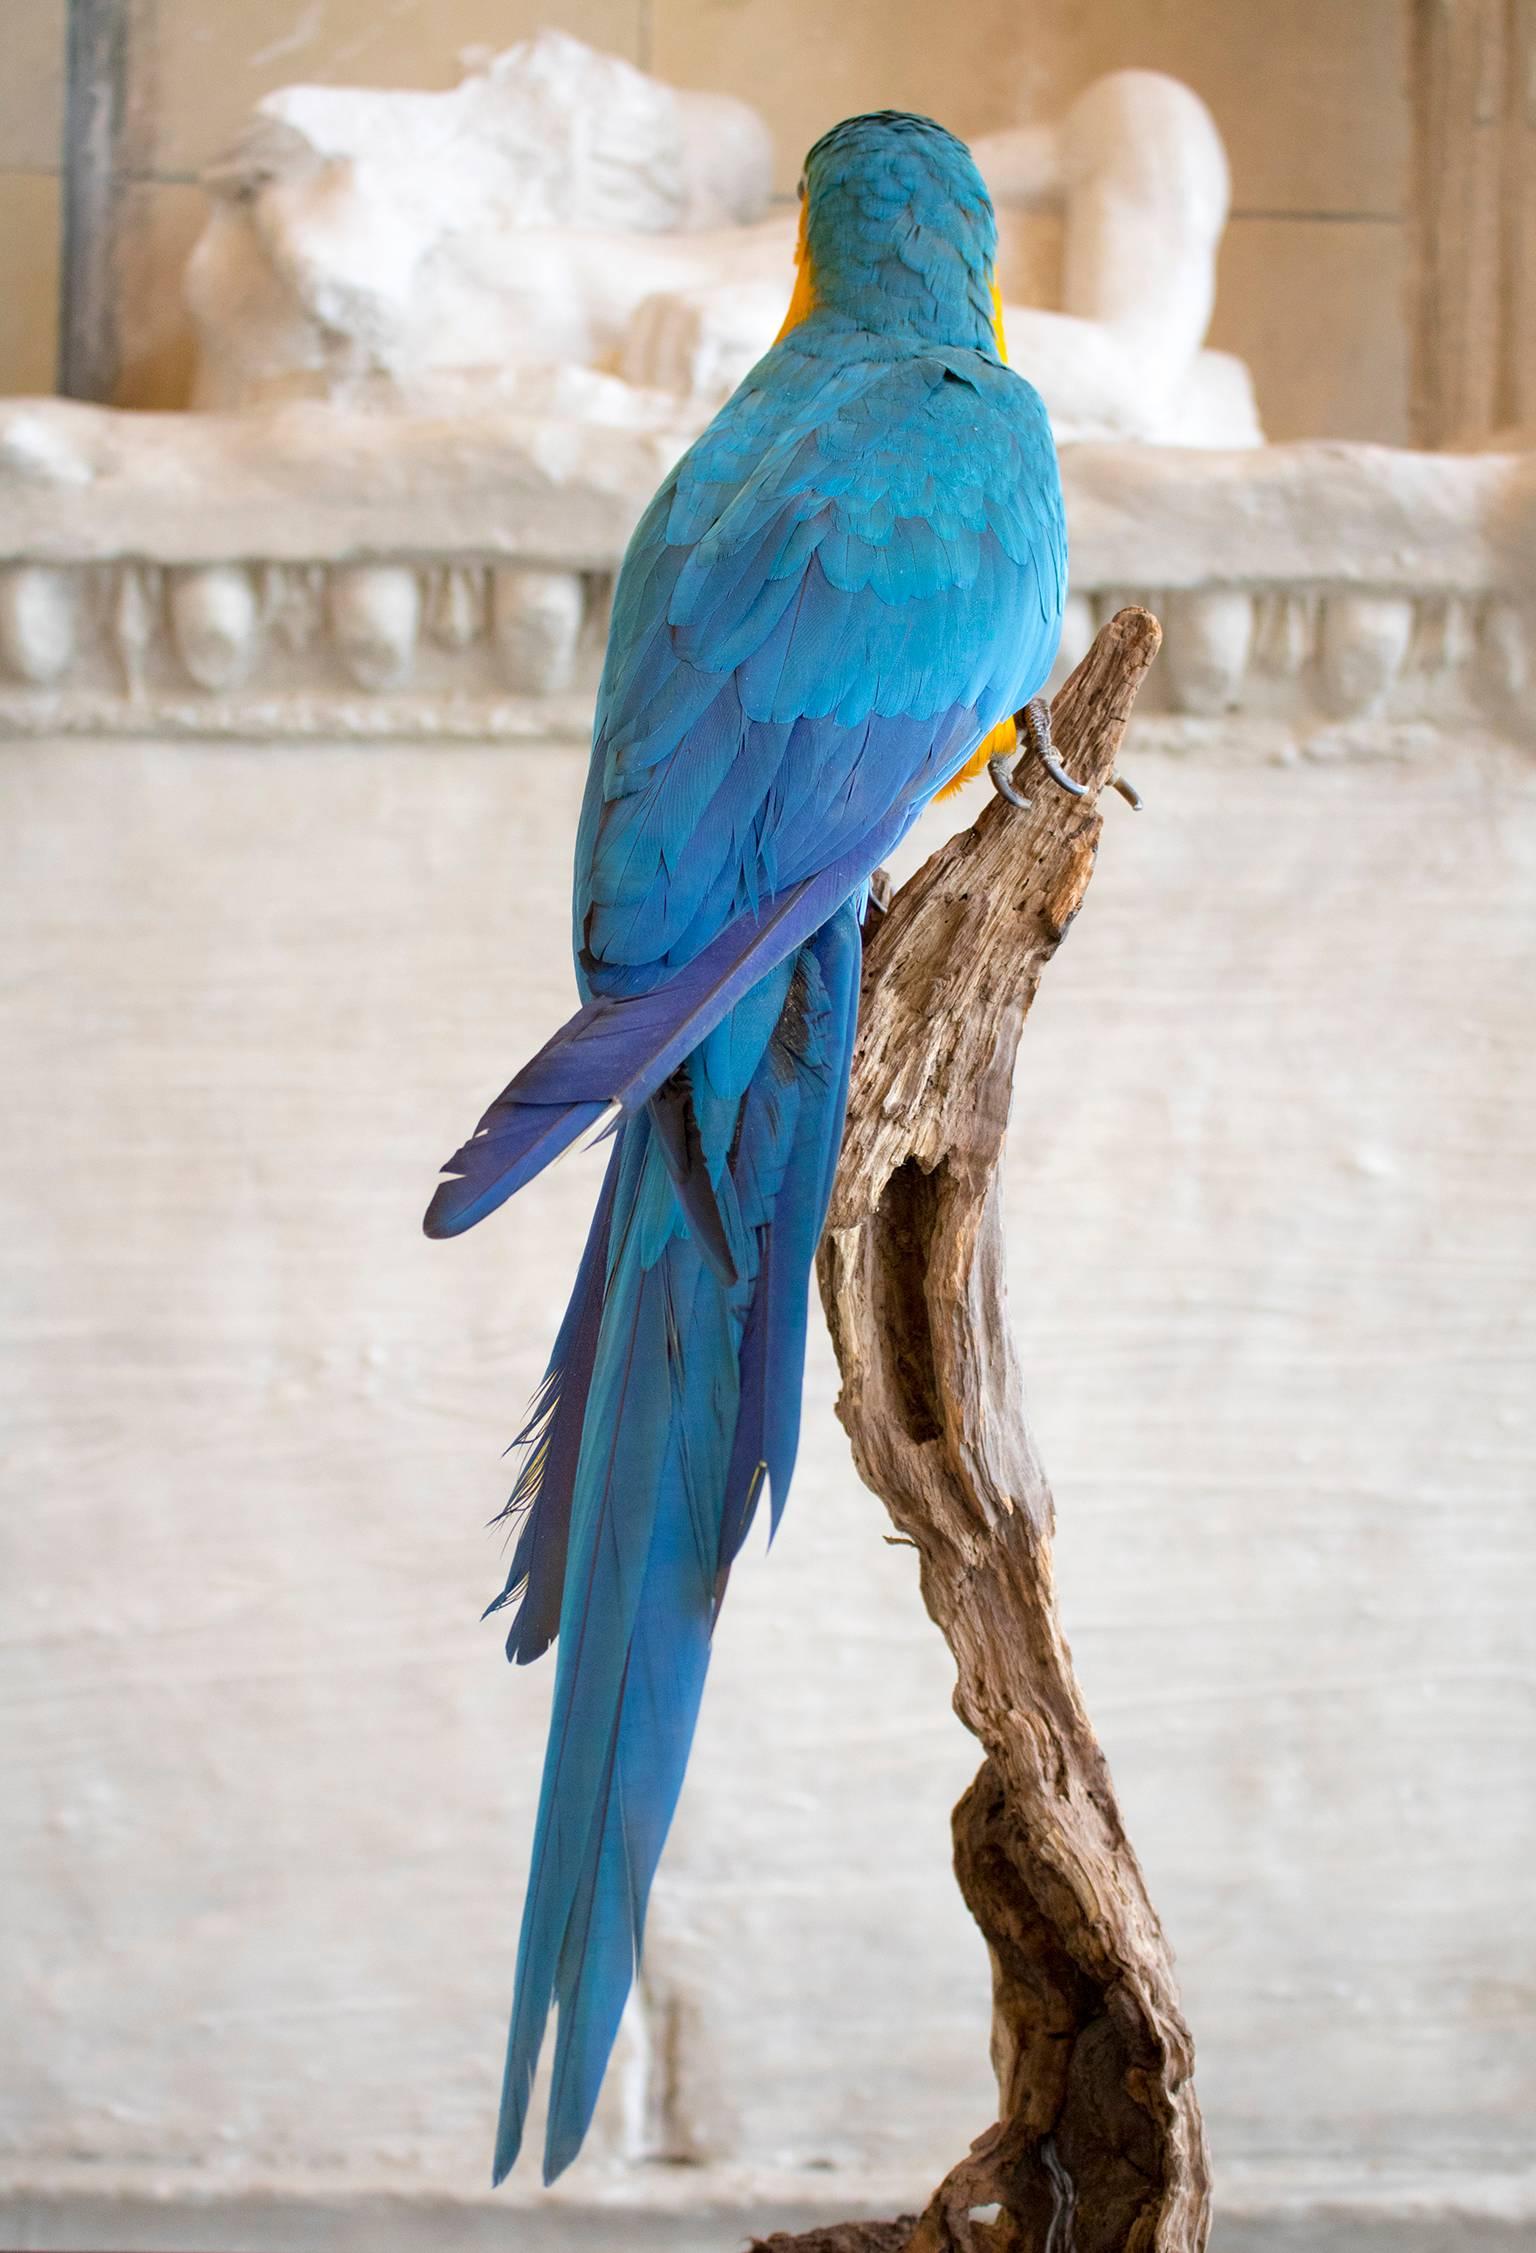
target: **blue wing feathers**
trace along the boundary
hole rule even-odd
[[[626,996],[601,996],[586,1004],[517,1075],[485,1113],[474,1135],[454,1154],[429,1206],[424,1225],[427,1235],[440,1238],[463,1232],[500,1205],[616,1103],[629,1112],[644,1104],[745,992],[823,923],[898,840],[902,824],[891,821],[863,835],[827,867],[801,880],[732,922],[666,984]]]

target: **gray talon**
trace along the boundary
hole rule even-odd
[[[1111,778],[1111,786],[1134,810],[1139,811],[1143,809],[1143,800],[1135,788],[1126,778],[1117,775]]]
[[[1087,786],[1070,777],[1055,757],[1052,746],[1049,705],[1044,697],[1035,697],[1015,717],[1016,730],[1021,740],[1038,758],[1052,780],[1069,795],[1079,797],[1087,796]]]
[[[987,771],[995,791],[1010,804],[1022,810],[1029,810],[1033,802],[1019,792],[1012,781],[1010,763],[1013,757],[1013,753],[1000,753],[987,761]]]
[[[1037,745],[1036,750],[1041,763],[1050,777],[1060,788],[1073,797],[1083,797],[1087,795],[1087,786],[1071,777],[1062,767],[1048,748]]]

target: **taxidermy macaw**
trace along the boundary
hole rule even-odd
[[[543,2168],[550,2181],[572,2161],[585,2135],[639,1956],[649,1890],[681,1786],[726,1579],[766,1486],[777,1525],[796,1452],[810,1273],[838,1158],[859,988],[860,924],[871,876],[935,794],[973,770],[1012,754],[1016,714],[1043,686],[1057,648],[1065,584],[1065,534],[1054,446],[1039,395],[1006,366],[994,274],[995,220],[983,182],[963,144],[926,117],[885,112],[844,121],[806,159],[796,287],[781,335],[669,476],[638,525],[618,577],[574,865],[574,952],[583,1007],[516,1076],[445,1170],[424,1223],[430,1236],[452,1236],[482,1219],[588,1129],[616,1133],[573,1295],[524,1434],[530,1449],[508,1510],[524,1514],[500,1607],[518,1598],[507,1654],[526,1663],[559,1639],[553,1711],[522,1928],[495,2163],[498,2183],[517,2158],[548,2013],[559,2006]]]

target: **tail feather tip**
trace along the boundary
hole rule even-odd
[[[445,1240],[460,1232],[465,1224],[456,1216],[452,1192],[461,1186],[456,1179],[446,1178],[437,1185],[423,1218],[422,1226],[424,1235],[431,1240]]]

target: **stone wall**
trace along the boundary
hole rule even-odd
[[[417,1224],[436,1166],[501,1078],[568,1007],[564,890],[582,755],[573,744],[69,742],[39,738],[0,751],[5,1227],[6,1948],[0,1952],[0,2242],[41,2246],[490,2246],[533,2186],[481,2198],[548,1676],[509,1672],[477,1610],[499,1583],[500,1451],[543,1364],[596,1178],[573,1161],[462,1243],[427,1245]],[[1536,2050],[1531,1945],[1531,1313],[1536,794],[1528,756],[1490,742],[1423,741],[1413,756],[1274,764],[1231,725],[1219,746],[1127,756],[1148,811],[1112,808],[1098,877],[1026,1034],[1008,1179],[1013,1302],[1036,1427],[1060,1498],[1060,1592],[1077,1662],[1182,1971],[1231,2247],[1517,2244]],[[590,2157],[518,2244],[728,2248],[748,2221],[907,2202],[988,2118],[986,1970],[947,1873],[947,1809],[974,1765],[904,1551],[849,1470],[818,1325],[802,1468],[779,1545],[733,1581],[697,1753],[655,1904],[646,1979]]]
[[[373,0],[246,0],[237,10],[192,0],[134,0],[128,182],[121,269],[122,405],[166,407],[186,398],[191,343],[179,298],[179,272],[207,208],[198,180],[263,91],[298,79],[432,87],[453,83],[465,46],[500,47],[550,21],[682,84],[739,93],[763,108],[779,140],[782,191],[792,193],[805,145],[840,114],[885,105],[925,108],[968,133],[1058,112],[1097,73],[1136,64],[1184,77],[1210,104],[1233,160],[1234,198],[1212,342],[1250,361],[1269,435],[1406,438],[1410,351],[1406,215],[1410,190],[1409,0],[1291,0],[1282,8],[1235,7],[1213,0],[961,0],[936,40],[931,0],[735,0],[440,0],[436,6],[380,8]],[[0,88],[0,392],[52,387],[64,0],[9,0]]]

